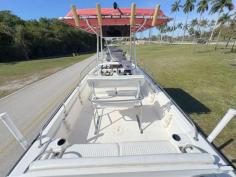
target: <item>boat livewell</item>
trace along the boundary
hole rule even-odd
[[[170,19],[163,14],[158,5],[155,9],[139,9],[133,4],[130,8],[119,8],[115,2],[113,8],[101,8],[98,3],[94,9],[77,9],[73,5],[70,12],[59,20],[67,24],[97,35],[97,57],[83,72],[83,76],[80,83],[67,98],[43,128],[36,140],[30,145],[25,144],[19,131],[13,128],[12,132],[26,150],[9,174],[10,177],[48,177],[65,176],[69,177],[82,176],[104,176],[108,177],[123,176],[141,176],[160,176],[164,177],[203,176],[234,177],[235,173],[234,169],[228,161],[211,143],[225,125],[236,113],[233,109],[229,110],[222,120],[207,138],[202,134],[191,120],[156,82],[143,70],[138,66],[139,62],[136,58],[135,33],[156,26],[166,24]],[[130,54],[128,55],[120,49],[108,46],[104,48],[103,43],[110,37],[130,39]]]

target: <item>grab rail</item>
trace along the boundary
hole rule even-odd
[[[80,83],[81,81],[84,78],[84,75],[86,75],[89,71],[91,69],[92,64],[96,64],[94,62],[96,62],[96,60],[93,60],[86,67],[82,69],[79,76],[80,79],[79,80]],[[82,75],[82,74],[84,74]],[[85,71],[86,71],[86,72]],[[84,72],[85,72],[85,73]]]
[[[72,94],[74,91],[74,89],[66,98],[66,100],[65,98],[62,104],[60,104],[60,105],[51,118],[49,119],[50,121],[48,121],[46,125],[48,125],[51,120],[55,117],[56,113],[63,107],[64,111],[63,111],[65,118],[66,116],[68,112],[67,112],[65,103]],[[42,140],[43,136],[43,132],[46,127],[47,126],[43,126],[41,130],[40,129],[39,138],[39,147],[41,147],[45,144],[51,143],[50,142],[53,137],[50,138],[50,139],[43,143]],[[62,121],[61,121],[58,127],[60,127],[62,123]],[[62,119],[63,120],[66,118]]]
[[[105,40],[105,44],[106,42],[108,52],[111,58],[111,60],[115,61],[114,60],[114,59],[111,53],[110,49],[108,45],[107,40]]]

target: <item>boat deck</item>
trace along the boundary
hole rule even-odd
[[[101,117],[101,121],[98,132],[99,133],[95,134],[94,109],[91,103],[87,97],[82,104],[82,108],[79,115],[74,108],[81,106],[79,100],[76,101],[74,107],[71,111],[70,116],[75,116],[77,117],[72,130],[68,138],[67,139],[70,144],[75,144],[80,147],[78,148],[74,145],[71,147],[77,149],[85,148],[86,149],[91,147],[84,144],[103,144],[107,147],[107,144],[117,144],[118,147],[121,144],[126,144],[125,146],[127,149],[127,146],[132,149],[128,151],[138,154],[134,149],[143,153],[151,153],[155,152],[160,154],[163,153],[181,153],[177,145],[171,141],[171,134],[168,130],[163,124],[163,120],[168,114],[164,112],[164,106],[158,103],[152,94],[145,92],[145,87],[143,87],[144,98],[142,102],[142,125],[143,133],[140,133],[137,117],[140,110],[139,108],[114,108],[110,107],[103,109],[98,110]],[[129,147],[128,143],[133,145],[136,147]]]
[[[102,115],[101,119],[101,123],[99,128],[99,132],[96,136],[94,133],[95,129],[93,118],[93,108],[90,102],[88,100],[84,105],[80,114],[74,126],[76,127],[69,137],[69,141],[72,143],[112,143],[132,141],[146,141],[165,140],[169,140],[167,129],[163,127],[161,117],[152,105],[143,105],[142,109],[143,113],[142,124],[143,134],[140,133],[136,116],[139,110],[136,108],[131,108],[127,109],[121,108],[107,108],[99,111]]]

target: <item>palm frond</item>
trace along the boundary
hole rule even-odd
[[[230,11],[234,9],[234,6],[232,0],[212,0],[212,7],[210,11],[211,15],[212,14],[219,12],[220,12],[220,13],[224,11],[224,8],[228,9],[228,11]]]
[[[194,10],[196,0],[186,0],[183,6],[183,10],[185,14],[186,12],[186,14]]]
[[[171,12],[178,12],[180,10],[181,6],[180,3],[182,2],[179,0],[175,1],[171,6]]]
[[[208,4],[209,0],[202,0],[198,3],[197,7],[198,5],[197,12],[202,14],[203,13],[209,9],[209,5]]]

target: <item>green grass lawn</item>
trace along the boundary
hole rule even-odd
[[[65,57],[48,59],[44,59],[27,61],[11,63],[0,63],[0,97],[6,96],[6,95],[15,91],[21,87],[25,86],[25,85],[33,82],[43,78],[55,72],[85,59],[93,55],[91,54],[84,54],[74,57]]]
[[[213,46],[179,45],[143,45],[137,46],[137,56],[141,61],[141,65],[145,66],[147,70],[151,73],[155,80],[161,84],[175,101],[176,101],[185,112],[188,113],[207,135],[210,133],[229,108],[236,108],[236,53],[231,53],[222,49],[215,51]],[[221,147],[222,151],[226,154],[229,159],[235,163],[236,157],[236,118],[229,123],[229,124],[217,138],[214,142],[216,146]],[[222,144],[229,142],[229,144],[223,148]]]

